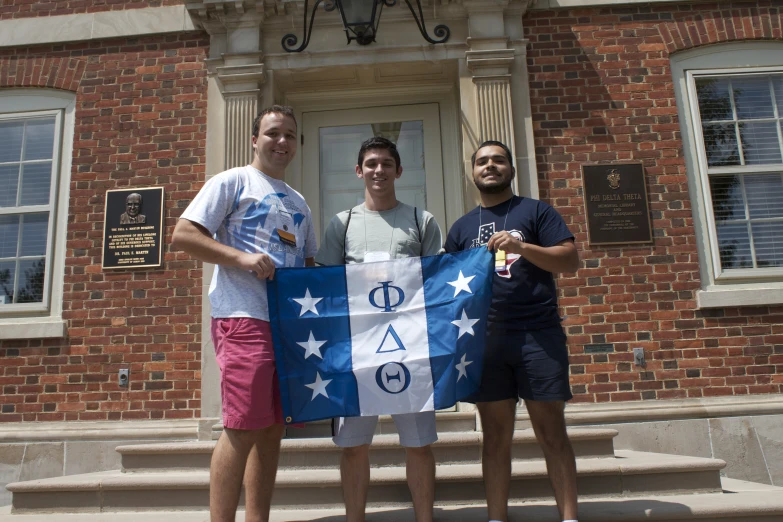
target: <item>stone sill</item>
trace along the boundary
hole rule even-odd
[[[579,8],[599,6],[606,6],[623,7],[638,4],[649,4],[674,3],[678,0],[536,0],[530,10],[538,10],[564,8]]]
[[[0,320],[0,340],[26,339],[62,338],[66,337],[66,322],[60,319],[45,318],[25,320],[18,319],[16,323],[11,320]]]
[[[720,287],[712,286],[696,292],[698,309],[720,308],[740,306],[755,306],[776,305],[783,304],[783,285],[777,285],[776,287],[770,288],[744,288]]]
[[[621,423],[725,417],[783,414],[783,397],[776,395],[755,395],[711,398],[637,401],[630,401],[618,403],[587,403],[571,404],[566,407],[566,421],[570,425],[605,423]],[[517,420],[529,420],[529,416],[523,406],[519,406],[516,417]]]

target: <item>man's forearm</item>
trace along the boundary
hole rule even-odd
[[[172,246],[187,253],[197,260],[219,265],[236,267],[240,266],[240,260],[243,252],[219,242],[214,239],[201,227],[185,219],[180,219],[174,231]]]
[[[542,269],[554,273],[572,273],[577,271],[579,264],[578,252],[572,243],[556,245],[551,247],[542,247],[534,244],[521,243],[520,255],[533,264]]]

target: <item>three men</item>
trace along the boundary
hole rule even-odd
[[[575,522],[577,515],[576,469],[574,454],[566,432],[563,406],[572,396],[569,388],[566,337],[560,324],[553,273],[576,272],[579,260],[573,237],[559,214],[550,206],[538,200],[514,196],[510,184],[516,174],[508,146],[496,141],[485,141],[472,156],[473,180],[480,193],[480,205],[455,222],[449,232],[445,246],[447,253],[485,246],[496,253],[496,276],[493,283],[493,298],[488,317],[487,341],[480,390],[469,400],[476,403],[482,420],[484,439],[482,462],[490,522],[508,521],[508,503],[511,469],[511,450],[517,399],[524,399],[538,442],[542,448],[558,508],[564,521]]]
[[[182,215],[175,228],[173,239],[174,246],[187,252],[195,258],[216,265],[209,292],[212,314],[211,332],[221,376],[221,392],[224,430],[213,452],[210,470],[210,510],[212,522],[234,522],[244,475],[246,520],[256,522],[267,521],[277,468],[280,442],[284,429],[268,309],[266,280],[273,278],[276,267],[311,266],[317,249],[310,210],[302,196],[283,181],[285,169],[294,157],[297,147],[296,121],[291,107],[273,106],[260,113],[254,122],[252,135],[253,159],[250,165],[222,172],[208,181]]]
[[[442,235],[432,214],[397,201],[394,182],[403,174],[399,154],[394,143],[384,138],[376,137],[363,142],[359,151],[356,175],[365,183],[365,203],[337,214],[328,225],[323,243],[314,261],[322,265],[336,265],[433,255],[441,251]],[[430,445],[437,440],[434,411],[393,416],[400,438],[400,444],[406,448],[407,478],[412,497],[417,522],[431,522],[433,513],[435,470],[435,461]],[[369,448],[377,422],[377,417],[350,417],[334,419],[334,443],[343,448],[340,464],[343,490],[348,522],[363,522],[370,474]]]
[[[398,151],[392,141],[375,137],[362,143],[355,172],[365,185],[365,202],[332,218],[318,256],[310,211],[302,196],[283,181],[285,170],[297,151],[296,122],[290,107],[274,106],[261,112],[254,122],[252,140],[254,153],[251,165],[223,172],[208,181],[177,222],[172,243],[197,259],[216,265],[209,293],[212,310],[212,337],[220,370],[224,430],[214,450],[210,471],[210,509],[212,522],[234,521],[244,476],[246,491],[246,521],[268,521],[283,428],[266,293],[266,279],[273,279],[275,267],[349,264],[438,254],[443,238],[432,214],[397,201],[394,182],[403,174]],[[575,459],[565,430],[564,405],[570,398],[567,351],[558,313],[553,273],[576,271],[579,261],[573,238],[559,214],[544,202],[513,196],[510,186],[515,174],[510,151],[501,142],[487,141],[473,155],[473,179],[481,195],[481,205],[455,222],[445,243],[448,252],[486,246],[505,262],[495,277],[481,387],[472,400],[477,403],[484,429],[483,468],[490,522],[507,521],[514,419],[518,397],[525,400],[534,430],[543,449],[557,504],[564,521],[575,522],[577,505]],[[435,463],[430,445],[437,440],[434,411],[394,416],[402,445],[406,448],[407,477],[417,522],[431,522],[433,514]],[[378,417],[335,418],[334,442],[343,449],[340,466],[348,522],[363,522],[369,483],[369,450]]]

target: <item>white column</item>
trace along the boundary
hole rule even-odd
[[[463,118],[463,146],[465,157],[465,195],[466,211],[478,204],[478,194],[472,180],[472,168],[470,157],[481,142],[488,140],[500,141],[509,147],[513,158],[517,159],[513,115],[511,74],[510,69],[514,61],[514,50],[506,48],[507,38],[492,38],[477,40],[469,37],[468,42],[472,50],[467,51],[465,60],[460,65],[460,93]],[[520,194],[518,176],[511,185],[514,192]]]
[[[529,96],[524,41],[519,39],[522,34],[522,17],[528,5],[512,3],[507,0],[464,0],[463,5],[468,12],[470,37],[466,40],[469,47],[464,60],[460,60],[460,92],[463,123],[463,143],[465,167],[466,211],[478,202],[478,194],[473,185],[470,156],[481,142],[488,140],[496,140],[508,145],[518,172],[512,187],[515,193],[531,197],[538,197],[537,175],[535,165]]]
[[[265,78],[261,49],[261,24],[264,18],[263,3],[253,0],[206,0],[201,2],[188,2],[187,9],[196,26],[208,32],[210,36],[210,56],[207,62],[209,77],[208,91],[206,161],[207,179],[226,169],[247,164],[252,160],[251,130],[261,102]],[[221,415],[220,378],[212,344],[210,331],[211,313],[208,291],[214,267],[204,262],[203,273],[202,324],[201,421],[199,437],[207,440],[213,438],[212,425],[219,422]]]
[[[511,76],[509,71],[514,59],[514,51],[510,49],[497,49],[493,50],[467,51],[467,66],[472,74],[476,99],[479,134],[479,141],[492,140],[501,141],[509,146],[513,155],[515,148],[512,107],[511,100]]]
[[[262,31],[261,26],[265,16],[263,3],[255,0],[207,0],[188,3],[188,10],[196,26],[205,29],[210,35],[210,57],[208,64],[210,87],[216,86],[222,96],[209,98],[207,127],[208,141],[207,145],[208,165],[221,170],[248,164],[252,158],[250,137],[253,120],[257,114],[261,101],[261,89],[265,79],[263,56],[260,48]],[[210,170],[207,175],[213,175],[218,172]]]
[[[259,100],[258,91],[247,93],[232,93],[226,95],[226,124],[227,136],[225,169],[247,165],[252,159],[252,145],[248,137],[250,133],[248,129],[252,128],[253,121],[258,111]]]
[[[264,66],[261,62],[262,54],[257,51],[242,53],[224,54],[222,58],[223,64],[215,67],[216,74],[225,103],[225,147],[223,169],[247,165],[252,159],[251,129],[253,121],[257,115],[261,101],[261,87],[265,79]]]
[[[514,43],[515,53],[511,84],[512,110],[515,135],[518,139],[515,149],[515,157],[519,194],[538,199],[539,191],[533,127],[532,109],[530,98],[529,78],[526,59],[526,39]]]
[[[494,139],[513,145],[513,132],[511,118],[507,117],[511,111],[509,83],[507,79],[485,81],[477,82],[477,91],[480,126],[480,136],[482,140]]]

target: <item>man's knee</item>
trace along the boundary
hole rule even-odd
[[[344,458],[349,459],[356,459],[364,457],[369,455],[369,445],[365,444],[366,445],[362,445],[351,447],[346,447],[342,448],[342,454]]]
[[[499,454],[500,455],[507,453],[511,448],[513,436],[513,426],[510,430],[505,427],[494,429],[485,425],[483,427],[483,446],[482,450],[485,455]]]
[[[564,432],[553,431],[551,435],[539,435],[537,438],[539,444],[545,456],[568,454],[568,451],[571,446],[567,434]]]
[[[504,435],[510,432],[513,432],[514,422],[513,416],[510,420],[503,416],[485,415],[482,418],[482,428],[485,433],[489,432],[490,433],[500,435]]]
[[[492,403],[492,405],[479,407],[481,417],[482,427],[484,434],[485,440],[490,439],[495,443],[499,443],[507,439],[510,439],[513,433],[515,418],[515,407]]]
[[[427,446],[415,447],[407,447],[405,448],[408,458],[417,459],[425,459],[429,458],[433,455],[431,445],[425,445]]]
[[[566,428],[566,424],[564,414],[563,403],[559,402],[545,403],[538,403],[533,407],[528,406],[528,410],[533,427],[539,442],[543,447],[557,450],[561,449],[569,444]]]
[[[565,417],[564,413],[565,405],[564,401],[526,401],[526,406],[532,424],[551,429],[563,429],[565,426]]]
[[[265,442],[269,442],[280,441],[285,431],[285,426],[280,424],[274,424],[258,431],[258,439]]]
[[[238,429],[224,428],[222,437],[225,437],[232,447],[240,451],[245,450],[249,451],[256,442],[262,430],[242,430]]]

